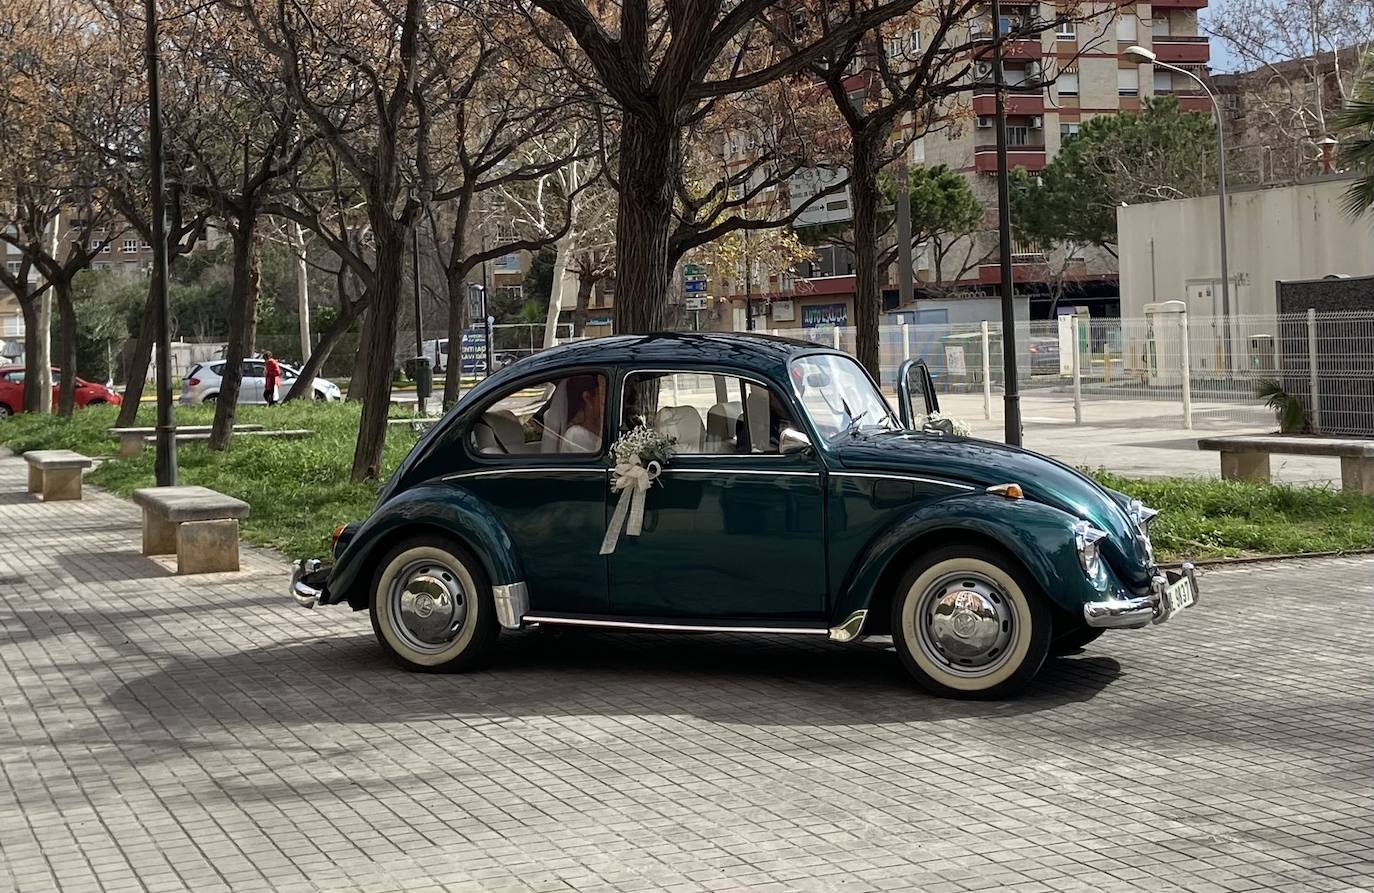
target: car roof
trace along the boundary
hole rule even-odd
[[[567,343],[542,351],[511,367],[522,375],[538,369],[588,364],[673,365],[703,364],[727,367],[780,376],[791,358],[804,353],[825,352],[834,353],[833,349],[807,341],[756,333],[673,333],[612,336]]]

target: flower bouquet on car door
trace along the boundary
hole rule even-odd
[[[675,452],[675,438],[667,436],[641,422],[612,444],[611,451],[615,463],[612,490],[621,493],[600,549],[600,554],[609,554],[615,551],[623,528],[625,535],[637,537],[641,534],[646,494]]]

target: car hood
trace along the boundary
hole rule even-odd
[[[912,473],[984,487],[1005,483],[1018,483],[1027,498],[1054,507],[1094,525],[1109,535],[1101,552],[1126,583],[1134,587],[1148,587],[1153,563],[1150,553],[1121,502],[1112,493],[1072,467],[1030,451],[987,440],[906,432],[851,436],[832,445],[846,470]]]

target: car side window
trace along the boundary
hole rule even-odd
[[[259,378],[265,376],[264,365],[261,361],[245,361],[242,366],[241,377],[252,378]]]
[[[687,372],[637,372],[626,376],[620,425],[622,432],[642,423],[675,440],[675,450],[681,454],[732,455],[778,453],[781,429],[796,426],[786,403],[764,385],[726,374]]]
[[[479,413],[470,430],[469,439],[472,450],[481,455],[598,455],[604,450],[604,423],[607,394],[607,379],[605,374],[588,372],[522,386],[498,398]]]

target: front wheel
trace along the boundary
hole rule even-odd
[[[0,402],[0,421],[8,418],[13,414],[13,410],[6,404]]]
[[[1053,619],[1041,593],[1017,562],[999,551],[977,545],[940,547],[914,564],[903,578],[893,600],[892,628],[894,644],[905,667],[924,688],[938,696],[971,699],[995,699],[1011,695],[1032,680],[1048,655]]]
[[[369,611],[376,636],[383,649],[405,669],[423,672],[459,672],[475,668],[487,657],[500,632],[490,586],[484,570],[472,554],[458,542],[438,534],[423,534],[400,542],[385,555],[374,578]]]

